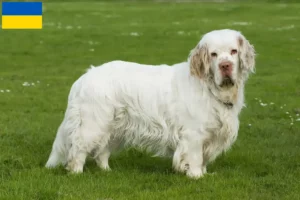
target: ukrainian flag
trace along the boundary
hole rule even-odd
[[[42,2],[2,2],[2,29],[42,29]]]

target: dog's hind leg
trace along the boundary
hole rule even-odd
[[[97,148],[99,149],[96,154],[94,157],[95,160],[98,166],[102,169],[108,171],[110,171],[109,162],[109,158],[111,153],[109,148],[108,147],[108,146],[105,147],[100,149],[101,148]]]
[[[111,170],[109,166],[109,158],[111,154],[112,153],[117,151],[123,148],[123,145],[122,140],[115,139],[111,140],[111,138],[108,138],[102,137],[102,141],[101,143],[104,144],[103,141],[104,140],[106,140],[106,146],[98,146],[98,147],[95,152],[94,157],[95,160],[97,164],[100,168],[104,170],[109,171]]]
[[[83,172],[83,168],[85,163],[86,158],[88,154],[87,144],[82,136],[84,134],[88,134],[88,129],[84,129],[84,128],[85,127],[81,126],[75,131],[74,131],[70,137],[71,143],[71,147],[68,154],[67,163],[66,169],[73,173],[79,173]]]
[[[81,123],[80,127],[75,134],[70,137],[72,146],[69,152],[68,163],[67,169],[72,172],[79,173],[83,171],[83,167],[85,163],[85,160],[88,154],[92,154],[93,153],[98,165],[99,166],[104,169],[109,170],[108,160],[110,155],[110,152],[108,148],[108,144],[110,136],[108,129],[108,124],[107,120],[96,120],[101,118],[95,117],[95,112],[91,109],[82,109],[81,116]]]

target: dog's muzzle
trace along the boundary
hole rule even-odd
[[[234,86],[234,82],[230,76],[225,76],[223,79],[222,83],[221,83],[220,87],[230,87]]]

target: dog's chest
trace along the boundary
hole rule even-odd
[[[227,112],[224,112],[214,116],[212,122],[208,123],[206,129],[207,136],[203,144],[203,151],[204,159],[206,162],[210,162],[214,160],[218,155],[224,151],[228,150],[233,143],[236,139],[237,138],[239,122],[238,123],[238,118]]]

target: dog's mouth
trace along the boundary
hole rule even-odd
[[[226,88],[234,86],[234,82],[230,76],[225,76],[221,84],[220,83],[220,87],[228,87]]]

